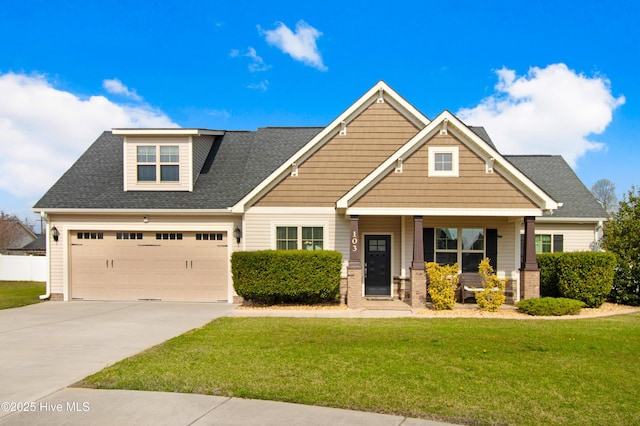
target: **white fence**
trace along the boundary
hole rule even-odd
[[[0,255],[0,281],[4,280],[9,281],[46,281],[47,273],[47,256],[28,256],[6,255]]]

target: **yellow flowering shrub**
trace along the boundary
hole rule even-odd
[[[453,309],[455,302],[455,291],[458,285],[458,264],[441,266],[434,262],[430,262],[425,265],[427,274],[429,278],[429,286],[428,291],[432,301],[434,309],[438,310]]]
[[[493,273],[493,269],[489,262],[489,258],[485,258],[479,265],[478,271],[482,278],[483,291],[476,292],[475,296],[478,306],[481,310],[493,312],[497,312],[506,299],[504,292],[507,279],[500,279]]]

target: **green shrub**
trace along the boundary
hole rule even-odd
[[[536,256],[540,271],[540,297],[560,297],[560,292],[558,286],[558,262],[561,256],[566,253],[543,253]]]
[[[520,311],[527,314],[535,316],[552,316],[575,315],[579,314],[581,309],[585,304],[581,301],[563,298],[542,297],[544,298],[532,299],[526,299],[521,301],[516,304]]]
[[[497,312],[506,299],[504,292],[507,279],[506,278],[501,280],[493,273],[493,269],[490,264],[489,258],[484,258],[479,265],[478,271],[482,279],[483,291],[477,292],[475,294],[476,301],[480,309],[484,311]]]
[[[611,291],[613,282],[616,259],[615,254],[603,252],[574,252],[566,253],[558,259],[558,287],[562,297],[583,301],[586,307],[598,307],[602,305]]]
[[[458,283],[458,264],[442,266],[430,261],[425,267],[429,280],[428,290],[435,310],[451,310],[455,305],[455,293]]]
[[[342,254],[335,251],[278,251],[268,250],[253,252],[234,252],[231,259],[234,288],[237,294],[247,300],[262,303],[272,304],[277,303],[303,303],[310,304],[328,301],[334,301],[338,296],[341,277],[342,261]]]

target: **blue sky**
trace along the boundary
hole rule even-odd
[[[0,15],[0,210],[25,217],[34,203],[103,131],[115,127],[162,127],[171,126],[251,130],[263,126],[323,126],[330,122],[379,80],[384,80],[429,118],[446,109],[461,117],[468,125],[484,125],[503,154],[562,154],[589,188],[601,177],[615,182],[619,198],[640,181],[637,169],[640,158],[640,86],[637,75],[640,67],[640,7],[633,1],[602,2],[514,1],[365,2],[307,1],[296,5],[289,1],[112,1],[108,2],[3,0]]]

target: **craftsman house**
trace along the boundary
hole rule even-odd
[[[462,272],[476,271],[481,258],[489,257],[498,275],[509,279],[507,291],[510,300],[539,296],[539,276],[535,252],[591,250],[607,214],[560,156],[507,156],[500,154],[483,128],[468,126],[447,110],[430,120],[383,82],[379,82],[326,127],[308,128],[267,127],[252,131],[230,131],[195,129],[116,129],[103,133],[32,209],[47,218],[50,271],[47,290],[52,299],[121,300],[228,301],[235,299],[229,261],[233,252],[267,249],[337,250],[343,253],[343,284],[340,297],[356,308],[365,297],[400,298],[416,306],[424,305],[426,289],[424,262],[459,263]]]

